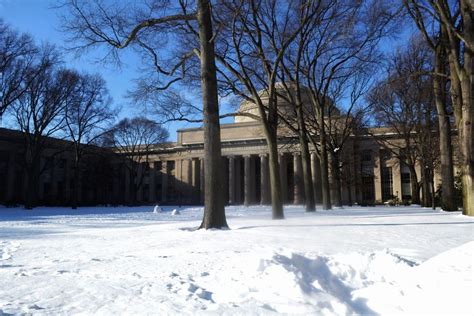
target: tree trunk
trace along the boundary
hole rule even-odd
[[[463,94],[463,105],[462,109],[463,115],[461,123],[460,143],[462,156],[461,161],[462,178],[461,179],[462,183],[463,203],[463,215],[474,216],[474,135],[474,130],[472,126],[474,123],[474,100],[473,102],[474,93],[471,91],[472,87],[467,77],[462,80]],[[474,77],[471,72],[472,81]]]
[[[474,122],[474,53],[471,49],[464,48],[464,66],[461,78],[462,100],[462,125],[460,128],[462,137],[461,139],[462,161],[461,160],[462,172],[463,200],[463,215],[474,216],[474,130],[473,126]],[[465,46],[474,47],[474,16],[472,12],[472,1],[465,0],[461,2],[461,11],[463,23]]]
[[[328,155],[326,145],[327,141],[326,136],[324,125],[324,115],[322,109],[319,116],[320,132],[319,136],[320,138],[320,146],[321,148],[320,153],[321,175],[322,197],[322,207],[324,210],[328,210],[332,208],[330,196],[329,175],[328,159]]]
[[[414,166],[410,166],[409,164],[410,175],[411,189],[412,200],[412,204],[420,204],[419,187],[418,180]]]
[[[26,192],[25,205],[25,209],[31,210],[36,206],[39,186],[38,177],[39,179],[39,172],[36,171],[40,168],[36,166],[39,162],[34,161],[28,164],[25,169],[26,175]]]
[[[219,115],[215,55],[210,7],[210,2],[207,0],[198,0],[198,12],[197,17],[199,28],[201,70],[201,84],[203,107],[204,149],[204,185],[205,189],[204,202],[204,214],[202,222],[199,228],[207,229],[212,228],[222,229],[228,227],[225,214],[224,199],[221,190],[223,186],[222,163]]]
[[[454,178],[453,163],[451,140],[451,126],[449,116],[446,110],[446,79],[434,74],[433,78],[434,96],[437,113],[439,129],[440,162],[441,166],[441,206],[444,211],[457,211],[457,206],[455,200]],[[444,48],[440,44],[435,53],[435,74],[442,74],[446,73],[443,58]]]
[[[269,149],[269,162],[270,184],[271,193],[272,209],[272,219],[284,219],[283,205],[281,197],[281,181],[279,169],[278,154],[278,150],[276,134],[276,129],[274,132],[268,131],[264,134],[268,137],[266,137],[267,145]]]
[[[311,158],[309,150],[308,142],[307,133],[305,125],[303,111],[302,106],[300,103],[297,108],[297,116],[299,128],[299,139],[301,154],[302,164],[303,180],[305,195],[305,208],[306,212],[315,212],[316,210],[314,191],[312,179],[311,166]]]
[[[431,197],[431,201],[432,209],[435,210],[436,208],[435,194],[434,177],[434,170],[430,170],[430,181]]]
[[[431,205],[431,195],[430,190],[431,188],[429,176],[429,172],[428,168],[422,168],[422,206],[425,207],[430,207]]]
[[[334,191],[333,189],[334,194],[333,201],[335,206],[340,207],[342,206],[341,182],[341,179],[339,166],[340,162],[339,161],[339,157],[338,153],[331,152],[331,158],[332,156],[331,163],[332,161],[331,168],[334,187]]]
[[[74,184],[72,198],[72,209],[77,209],[79,199],[80,189],[79,170],[79,166],[77,162],[75,162],[74,169]]]

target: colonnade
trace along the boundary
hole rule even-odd
[[[223,157],[223,181],[222,194],[227,205],[254,205],[258,204],[265,205],[271,204],[270,176],[269,167],[269,158],[267,154],[246,154],[242,155],[231,155]],[[302,163],[300,153],[284,153],[279,156],[282,202],[286,203],[303,204],[305,200]],[[202,158],[189,158],[177,161],[178,199],[190,203],[202,203],[204,190],[204,166]],[[311,156],[311,167],[316,201],[320,202],[321,192],[320,170],[319,160],[314,152]],[[162,202],[169,201],[167,185],[162,180]]]

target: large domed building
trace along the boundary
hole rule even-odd
[[[235,122],[221,125],[224,184],[222,193],[227,204],[270,204],[270,196],[267,146],[258,118],[258,110],[251,102],[243,101],[238,112],[251,115],[235,117]],[[177,142],[156,145],[149,153],[149,161],[141,167],[144,179],[137,196],[139,204],[199,204],[203,202],[203,131],[200,127],[177,130]],[[344,163],[342,167],[342,203],[347,204],[369,204],[386,201],[396,196],[401,200],[411,198],[409,170],[375,141],[379,137],[395,137],[391,131],[383,128],[376,128],[367,133],[350,136],[341,153]],[[91,163],[86,175],[87,183],[82,189],[80,204],[128,204],[131,200],[130,176],[123,164],[103,149],[100,162]],[[21,147],[21,133],[0,128],[0,203],[22,203],[22,193],[23,169],[16,163]],[[302,180],[302,166],[297,137],[280,125],[278,136],[282,197],[284,203],[303,203],[305,198]],[[73,155],[69,152],[64,152],[59,155],[49,157],[47,153],[43,159],[45,164],[52,160],[51,168],[44,173],[39,181],[40,185],[39,196],[43,204],[66,205],[70,200],[72,184],[71,180]],[[311,147],[311,165],[316,201],[321,203],[321,186],[319,161],[315,150]],[[278,99],[279,110],[289,122],[295,115],[294,110],[281,95]],[[325,115],[337,118],[341,111],[329,100],[325,100],[328,105]],[[304,96],[304,110],[310,118],[314,113],[307,91]],[[439,184],[439,175],[434,180]],[[58,142],[51,142],[53,147]],[[98,163],[97,168],[91,168]]]

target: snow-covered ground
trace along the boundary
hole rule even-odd
[[[445,314],[474,314],[473,264],[474,258],[474,219],[465,217],[458,213],[448,213],[415,207],[386,207],[370,208],[356,207],[306,214],[301,207],[285,207],[287,220],[271,221],[268,207],[227,207],[228,222],[231,228],[227,231],[195,231],[202,217],[202,208],[182,208],[179,215],[172,216],[172,207],[164,207],[164,212],[153,214],[153,207],[83,208],[76,211],[64,208],[39,208],[32,211],[0,208],[0,314],[157,314],[316,314],[320,315],[371,314]]]

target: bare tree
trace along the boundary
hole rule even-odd
[[[219,71],[221,83],[234,94],[243,98],[245,102],[253,105],[256,109],[257,115],[248,112],[240,114],[251,116],[261,123],[263,133],[265,137],[269,153],[269,166],[272,207],[272,218],[277,219],[284,218],[281,194],[281,181],[279,171],[277,133],[279,123],[277,81],[281,63],[286,50],[313,14],[311,7],[305,1],[301,5],[303,22],[298,24],[292,23],[297,18],[294,3],[290,2],[278,6],[276,1],[225,1],[215,18],[221,28],[217,38],[217,59],[222,66]]]
[[[443,46],[449,62],[450,93],[454,110],[455,123],[457,128],[460,146],[459,151],[461,159],[460,163],[463,194],[463,214],[474,217],[474,130],[473,126],[474,116],[474,65],[474,19],[473,15],[474,5],[471,0],[423,0],[419,1],[405,0],[404,3],[419,29],[429,41],[433,36],[431,31],[434,25],[435,32],[439,32],[441,40],[439,44]],[[445,52],[439,51],[439,57]]]
[[[29,68],[31,67],[34,60],[34,56],[38,53],[38,49],[34,44],[30,36],[25,34],[20,34],[12,29],[0,19],[0,123],[3,115],[9,106],[17,100],[25,91],[28,84],[25,80]]]
[[[396,138],[389,136],[376,138],[379,143],[402,163],[410,169],[410,175],[412,203],[420,204],[418,177],[416,171],[417,164],[421,166],[422,172],[423,206],[431,206],[431,196],[434,170],[437,162],[437,152],[434,140],[437,135],[433,125],[434,113],[432,87],[432,78],[430,74],[432,67],[432,57],[424,42],[413,38],[410,45],[405,51],[399,51],[391,58],[392,62],[387,72],[387,77],[373,89],[369,98],[376,121],[387,127],[396,134]]]
[[[118,57],[118,51],[127,48],[135,49],[151,60],[154,69],[164,80],[159,80],[155,89],[164,90],[174,83],[183,79],[186,68],[186,62],[195,54],[200,58],[201,66],[201,76],[204,120],[205,202],[205,213],[202,228],[226,228],[224,203],[219,192],[222,180],[220,164],[221,160],[219,116],[217,98],[217,85],[214,73],[214,39],[210,15],[211,9],[211,2],[206,0],[181,1],[175,6],[173,2],[162,0],[156,0],[143,3],[108,4],[101,0],[88,1],[76,0],[65,0],[63,4],[67,9],[69,13],[64,20],[64,31],[71,35],[73,42],[78,40],[81,44],[76,46],[79,50],[99,45],[109,47],[109,52],[105,57]],[[175,57],[165,58],[166,52],[170,45],[176,44],[179,31],[196,22],[198,31],[196,34],[199,39],[198,45],[187,47],[188,51]],[[173,39],[169,45],[168,39]]]
[[[305,113],[307,108],[304,96],[307,92],[301,81],[301,66],[304,49],[309,39],[311,32],[312,21],[317,20],[320,7],[322,3],[320,1],[310,9],[314,12],[313,18],[305,20],[303,14],[298,15],[299,19],[296,19],[296,23],[303,24],[301,30],[294,41],[292,42],[287,50],[281,63],[281,70],[279,73],[279,78],[282,87],[285,92],[284,95],[279,94],[294,108],[296,122],[292,122],[285,113],[281,113],[280,118],[290,130],[298,135],[299,144],[301,153],[303,182],[305,193],[305,205],[307,213],[316,211],[316,199],[313,180],[311,172],[311,160],[309,148],[309,136],[307,124],[307,118],[309,115]],[[302,6],[296,8],[301,10]]]
[[[44,171],[41,165],[41,159],[47,144],[50,140],[50,137],[58,133],[64,126],[64,109],[67,97],[71,92],[73,78],[71,77],[69,72],[57,68],[59,61],[59,56],[56,50],[49,46],[45,46],[37,57],[34,65],[29,68],[25,78],[28,83],[25,91],[17,101],[10,106],[11,113],[18,128],[23,132],[25,153],[24,157],[26,181],[25,192],[26,196],[25,207],[29,209],[35,206],[39,175]]]
[[[81,74],[72,72],[71,75],[74,79],[74,86],[68,97],[65,109],[65,122],[67,134],[66,137],[72,141],[74,155],[73,172],[73,179],[74,183],[71,203],[73,209],[77,208],[79,198],[81,183],[81,169],[84,156],[87,152],[88,147],[104,134],[115,116],[111,108],[111,99],[108,93],[104,80],[98,75]]]
[[[138,192],[142,188],[145,171],[148,167],[150,154],[152,148],[157,145],[164,142],[168,137],[168,133],[160,124],[142,117],[136,117],[131,119],[125,118],[115,125],[106,135],[107,144],[113,148],[124,160],[124,164],[129,173],[130,201],[133,206],[138,202]]]
[[[434,99],[438,115],[439,137],[441,176],[441,206],[444,211],[456,211],[457,209],[455,194],[453,163],[453,152],[451,134],[451,126],[452,112],[448,105],[447,91],[448,87],[448,64],[446,48],[447,42],[447,36],[445,28],[441,25],[436,26],[435,20],[423,16],[418,5],[413,5],[412,1],[404,1],[405,5],[409,14],[414,20],[424,37],[428,46],[432,49],[434,62],[432,81],[433,81]],[[429,35],[428,29],[437,27],[438,31],[434,31]],[[435,22],[427,28],[425,22]]]
[[[309,40],[304,49],[301,70],[304,80],[304,84],[308,87],[310,94],[310,100],[313,107],[318,127],[318,134],[311,136],[310,140],[315,148],[319,148],[319,153],[321,165],[321,174],[323,209],[331,209],[329,182],[328,144],[325,118],[334,106],[335,101],[330,97],[338,95],[348,87],[347,83],[354,70],[376,61],[378,56],[377,47],[382,38],[390,34],[393,27],[393,22],[399,11],[397,7],[382,1],[342,1],[334,0],[324,2],[317,19],[314,20],[310,28]]]
[[[373,68],[367,65],[358,70],[354,68],[354,73],[348,80],[350,88],[348,88],[349,95],[333,99],[340,100],[345,98],[348,104],[347,108],[343,110],[339,110],[329,111],[325,120],[325,129],[328,135],[327,140],[328,152],[330,159],[330,171],[333,184],[333,193],[332,200],[335,206],[342,207],[342,194],[343,182],[347,183],[347,190],[349,197],[349,203],[352,204],[352,191],[351,186],[355,182],[350,178],[354,176],[347,174],[354,162],[352,153],[347,154],[346,149],[349,138],[358,134],[364,126],[365,117],[368,109],[361,104],[363,98],[369,90],[371,86]],[[317,120],[314,128],[318,130]]]

